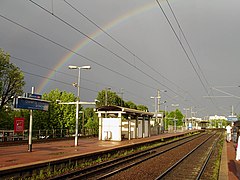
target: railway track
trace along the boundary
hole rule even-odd
[[[205,133],[203,134],[197,135],[193,137],[188,137],[180,140],[154,147],[150,149],[136,153],[120,158],[109,161],[93,166],[83,169],[66,174],[52,178],[53,179],[136,179],[137,177],[135,176],[136,172],[139,174],[138,170],[140,166],[146,166],[143,164],[151,162],[157,166],[157,161],[155,160],[160,158],[158,157],[168,156],[167,154],[172,151],[179,151],[183,147],[193,146],[196,147],[199,143],[215,135],[211,133]],[[151,175],[150,179],[154,179],[158,177],[161,172],[160,170],[156,175],[156,171],[152,172],[148,171]],[[145,179],[145,177],[140,175],[138,178],[141,179]],[[170,166],[174,164],[174,163],[167,165]],[[133,173],[133,176],[130,175]]]
[[[190,136],[196,136],[197,134],[190,133],[183,135],[185,134],[176,135],[174,140],[172,136],[164,138],[154,139],[150,141],[135,143],[113,149],[108,150],[103,152],[97,152],[72,157],[68,157],[63,159],[56,159],[52,161],[48,161],[35,164],[31,164],[26,166],[22,166],[4,170],[0,172],[1,179],[16,179],[20,178],[24,179],[31,178],[36,178],[49,179],[49,178],[60,174],[64,174],[67,172],[82,168],[88,166],[92,166],[89,164],[95,164],[98,162],[102,162],[108,159],[112,159],[117,156],[127,156],[123,154],[133,153],[134,152],[141,151],[140,149],[144,148],[144,149],[172,141],[177,139],[181,139],[188,138],[190,134]],[[151,151],[145,154],[152,153],[154,150]],[[203,132],[205,131],[201,131],[201,133]]]
[[[170,167],[155,179],[200,179],[204,173],[206,167],[213,152],[214,152],[216,145],[219,140],[221,136],[221,134],[213,134],[215,135],[211,136],[197,146],[188,153],[182,158]],[[190,163],[193,162],[195,163]]]

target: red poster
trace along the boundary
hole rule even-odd
[[[14,133],[22,133],[24,130],[24,118],[15,117],[14,120]]]

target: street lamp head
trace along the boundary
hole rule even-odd
[[[71,69],[77,69],[78,67],[79,66],[69,65],[68,68]]]
[[[77,83],[73,83],[71,84],[75,87],[78,87],[78,84]]]
[[[85,69],[91,69],[91,66],[82,66],[78,68]]]
[[[81,66],[69,65],[68,68],[71,69],[91,69],[91,66],[83,66],[79,67]]]

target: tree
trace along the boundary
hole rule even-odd
[[[116,93],[116,92],[111,91],[107,90],[108,91],[104,90],[101,90],[103,91],[98,92],[98,95],[96,99],[98,100],[97,104],[98,108],[100,106],[105,106],[106,102],[106,91],[107,93],[107,105],[112,105],[121,106],[121,105],[123,101]]]
[[[99,125],[98,118],[97,114],[95,113],[93,108],[87,108],[84,110],[85,116],[84,120],[85,118],[87,121],[85,124],[84,122],[85,126],[83,126],[87,128],[87,130],[91,130],[91,133],[94,134],[98,134],[98,129]]]
[[[179,126],[181,126],[183,124],[182,120],[184,116],[179,109],[175,109],[177,110],[171,112],[167,115],[168,123],[171,125],[173,125],[173,121],[170,120],[177,119],[176,125]]]
[[[137,105],[131,101],[127,101],[129,102],[125,102],[125,107],[133,109],[137,109]]]
[[[148,107],[144,105],[137,105],[137,110],[144,111],[148,112]]]
[[[74,102],[76,101],[76,97],[72,93],[68,93],[65,91],[62,92],[57,89],[51,91],[47,94],[43,94],[43,99],[50,101],[49,111],[45,112],[46,111],[34,111],[34,118],[35,120],[33,125],[35,130],[36,129],[55,129],[59,128],[63,129],[66,128],[73,129],[75,128],[76,112],[76,105],[58,104],[60,102]]]
[[[18,67],[11,63],[10,62],[10,55],[6,53],[1,49],[0,50],[0,112],[4,107],[4,106],[8,104],[11,100],[12,98],[10,97],[18,95],[22,95],[23,91],[23,87],[25,84],[24,80],[24,76],[22,72]]]

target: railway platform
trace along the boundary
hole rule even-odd
[[[220,168],[219,176],[219,180],[239,180],[240,178],[240,161],[236,161],[236,152],[235,150],[236,144],[232,142],[232,141],[228,143],[229,142],[224,141],[221,161]]]
[[[27,166],[32,165],[36,165],[40,163],[45,163],[53,161],[92,153],[102,151],[113,149],[120,147],[144,142],[148,141],[152,141],[156,139],[161,139],[173,137],[182,135],[190,132],[181,132],[177,133],[166,133],[146,138],[128,140],[124,140],[119,142],[113,141],[100,141],[96,138],[79,138],[79,144],[76,148],[74,145],[74,139],[61,141],[56,141],[41,143],[33,143],[32,148],[32,152],[28,152],[28,146],[26,143],[25,145],[9,146],[0,147],[0,172],[6,170]],[[235,161],[235,144],[231,142],[229,143],[224,142],[224,148],[223,146],[221,165],[219,177],[220,180],[234,180],[240,179],[240,161]]]
[[[121,141],[99,141],[98,138],[91,137],[89,138],[79,138],[77,147],[74,146],[74,139],[69,140],[45,142],[41,143],[32,143],[32,152],[28,152],[28,144],[13,146],[8,146],[0,147],[0,171],[25,166],[54,161],[54,160],[58,160],[72,157],[77,156],[84,155],[101,151],[104,151],[130,145],[149,141],[153,141],[155,139],[162,139],[169,138],[182,135],[190,132],[166,133],[155,136],[145,138],[133,139],[129,140],[125,139]]]

